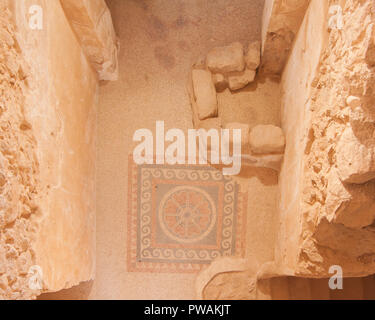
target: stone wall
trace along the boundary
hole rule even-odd
[[[0,298],[31,298],[42,292],[49,292],[64,289],[93,278],[95,266],[95,171],[96,109],[98,94],[98,77],[90,65],[72,29],[58,0],[13,0],[9,2],[1,1],[8,9],[2,15],[0,35],[8,41],[1,43],[2,52],[0,58],[1,68],[5,71],[1,85],[3,88],[1,126],[2,145],[1,172],[3,179],[2,204],[3,208],[0,220],[1,231],[0,242]],[[29,20],[31,16],[29,10],[32,5],[39,5],[43,14],[43,25],[41,30],[30,28]],[[30,281],[34,283],[42,285],[36,291]]]
[[[39,162],[36,157],[36,141],[31,128],[31,124],[27,121],[24,108],[25,104],[25,92],[27,88],[27,82],[25,78],[25,65],[17,45],[14,28],[11,22],[11,12],[7,7],[8,3],[3,0],[0,3],[0,96],[0,126],[1,130],[0,137],[0,298],[31,298],[38,291],[24,290],[28,283],[28,272],[31,266],[35,264],[35,252],[30,244],[38,227],[34,217],[41,213],[37,200],[40,196],[39,179]]]
[[[371,50],[373,43],[373,1],[328,1],[324,7],[319,0],[312,0],[282,78],[283,94],[283,127],[287,137],[287,148],[280,179],[280,228],[276,251],[278,268],[284,273],[320,277],[327,275],[330,265],[341,265],[345,276],[364,276],[375,272],[375,234],[374,229],[375,211],[374,158],[375,136],[374,97],[374,70],[371,60]],[[327,25],[331,17],[328,13],[329,6],[338,4],[342,7],[343,29]]]

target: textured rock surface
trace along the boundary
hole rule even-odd
[[[275,126],[269,125],[258,125],[251,130],[249,140],[250,146],[253,153],[258,154],[279,153],[283,153],[285,148],[285,137],[283,132],[281,128]]]
[[[266,73],[275,74],[281,74],[284,68],[292,48],[293,42],[301,24],[310,0],[266,0],[264,9],[262,27],[262,67]]]
[[[118,79],[118,58],[119,44],[113,26],[111,15],[104,0],[60,0],[66,15],[81,44],[84,51],[90,62],[98,73],[99,80],[111,80],[113,81]]]
[[[217,116],[218,108],[216,92],[212,79],[212,74],[206,70],[196,69],[192,70],[192,71],[192,82],[197,109],[198,116],[199,120],[204,120],[208,118]]]
[[[29,270],[35,263],[35,252],[31,243],[39,229],[36,219],[40,214],[40,208],[38,204],[38,199],[41,195],[39,180],[39,163],[36,156],[36,141],[30,124],[26,119],[24,110],[25,100],[25,92],[28,86],[25,77],[27,71],[25,63],[19,50],[7,2],[0,0],[0,36],[3,41],[0,42],[0,299],[31,299],[40,292],[29,288]]]
[[[285,274],[299,274],[305,276],[327,276],[330,265],[340,265],[343,269],[345,276],[364,276],[375,272],[375,234],[372,227],[374,222],[374,181],[369,181],[372,176],[372,154],[375,143],[373,136],[375,123],[374,108],[374,69],[365,57],[372,42],[372,30],[375,23],[373,1],[348,0],[342,3],[344,25],[342,31],[332,28],[327,34],[328,8],[335,1],[328,1],[323,7],[320,1],[312,0],[284,73],[282,81],[283,89],[282,121],[287,141],[286,153],[280,177],[281,198],[280,203],[280,227],[276,252],[276,263]],[[354,109],[346,105],[348,96],[360,97],[361,104]],[[295,83],[301,83],[297,91]]]
[[[257,73],[253,70],[246,69],[245,71],[241,72],[231,73],[228,77],[228,81],[230,90],[235,91],[241,89],[245,87],[250,83],[254,81],[256,74]]]
[[[48,1],[38,2],[43,11],[43,29],[31,32],[27,13],[34,0],[15,0],[7,3],[14,19],[9,18],[7,9],[0,9],[1,33],[8,40],[0,44],[0,56],[2,93],[0,98],[2,111],[0,116],[1,130],[0,183],[2,187],[0,202],[5,211],[0,210],[0,298],[25,299],[33,298],[41,292],[57,291],[93,278],[95,262],[95,122],[98,84],[97,77],[88,62],[66,18],[59,1]],[[41,284],[37,289],[33,284]],[[7,1],[1,0],[2,6]]]
[[[244,70],[245,66],[244,54],[244,50],[242,44],[238,42],[236,42],[227,46],[214,48],[207,54],[206,63],[208,68],[214,73],[220,73],[225,74],[231,72],[240,72]]]

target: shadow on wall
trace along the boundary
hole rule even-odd
[[[87,282],[84,282],[79,285],[72,288],[63,290],[53,293],[46,293],[39,296],[37,300],[87,300],[91,293],[93,286],[93,282],[95,281],[91,281]]]

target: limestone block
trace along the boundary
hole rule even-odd
[[[70,23],[77,36],[86,55],[90,62],[98,73],[100,80],[109,80],[114,81],[118,79],[118,58],[119,44],[114,29],[110,12],[104,0],[60,0],[61,4]]]
[[[361,184],[369,181],[375,178],[375,140],[373,139],[373,146],[369,146],[359,140],[353,131],[352,127],[348,126],[343,133],[337,146],[336,155],[339,174],[343,182]]]
[[[251,130],[249,140],[251,149],[253,153],[258,154],[279,153],[283,153],[285,148],[285,137],[283,132],[281,128],[271,125],[258,125]]]
[[[206,60],[207,67],[214,73],[220,73],[225,74],[231,72],[238,72],[243,71],[245,67],[244,50],[242,44],[238,42],[236,42],[226,46],[213,48],[208,54]]]
[[[261,59],[261,45],[260,41],[257,41],[250,43],[248,49],[245,59],[246,64],[247,68],[251,70],[255,70],[259,67]]]
[[[213,81],[213,82],[218,93],[224,90],[228,87],[228,82],[225,76],[222,74],[217,73],[212,75]]]
[[[254,81],[256,75],[256,71],[247,69],[245,71],[241,72],[231,73],[228,77],[228,81],[230,90],[234,91],[239,90],[245,87],[250,83]]]
[[[342,7],[342,19],[351,23],[344,23],[342,30],[332,28],[327,32],[329,3],[316,0],[311,0],[304,20],[294,42],[291,53],[282,76],[282,125],[288,141],[279,180],[280,188],[280,227],[275,252],[277,264],[282,269],[292,270],[298,275],[318,277],[329,276],[328,271],[331,265],[340,265],[343,269],[346,277],[373,275],[375,268],[375,235],[371,227],[374,223],[374,181],[370,180],[374,143],[373,93],[375,88],[373,77],[373,70],[369,64],[365,54],[370,45],[371,29],[374,23],[374,18],[372,13],[373,1],[369,0],[361,1],[347,0]],[[357,98],[346,99],[350,96],[360,97],[360,104]],[[345,108],[346,101],[349,107]]]
[[[13,77],[11,89],[0,99],[8,99],[5,105],[11,106],[0,120],[11,123],[12,127],[1,125],[1,135],[5,137],[0,146],[0,173],[9,178],[11,189],[5,190],[9,196],[8,201],[0,191],[0,206],[5,206],[5,220],[0,209],[0,271],[5,265],[7,281],[0,288],[0,299],[31,299],[41,293],[59,291],[93,279],[95,271],[95,174],[96,109],[98,98],[98,77],[86,58],[76,36],[67,20],[59,1],[38,1],[43,11],[44,28],[35,32],[30,32],[28,15],[24,15],[35,2],[34,0],[12,0],[11,12],[13,17],[7,21],[5,29],[13,39],[14,48],[6,48],[2,42],[0,47],[6,50],[8,56],[13,57],[9,73],[19,70]],[[12,227],[3,233],[2,222],[12,221]],[[0,8],[0,30],[4,30],[2,23],[4,9]],[[14,172],[10,175],[8,161],[13,162]],[[0,65],[4,66],[3,55],[0,51]],[[14,242],[11,247],[1,241]]]
[[[302,22],[307,8],[311,0],[266,0],[264,8],[262,27],[262,66],[265,72],[271,74],[281,74],[284,68],[292,48],[292,45],[296,35]]]
[[[194,96],[196,101],[197,107],[197,111],[199,120],[203,120],[212,117],[216,117],[218,112],[218,106],[216,92],[212,79],[212,75],[208,70],[194,69],[192,72],[192,83],[194,92]]]

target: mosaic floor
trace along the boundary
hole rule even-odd
[[[199,165],[194,166],[144,165],[136,165],[130,158],[129,163],[129,199],[128,222],[128,272],[197,272],[216,258],[223,256],[243,256],[244,251],[246,208],[246,195],[240,192],[239,187],[232,178],[222,175],[220,171],[211,167]]]

